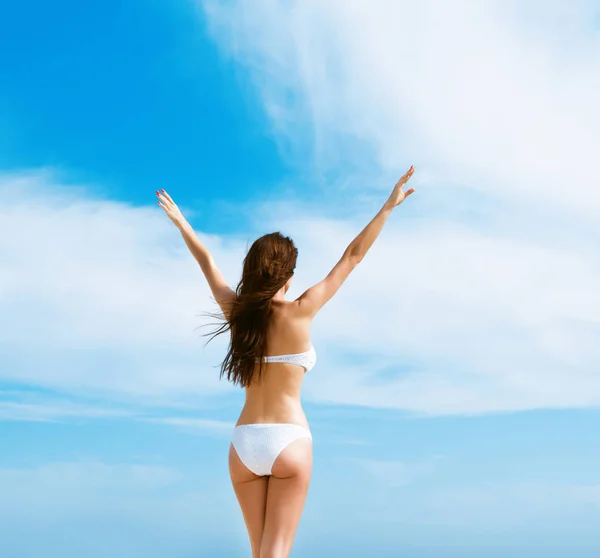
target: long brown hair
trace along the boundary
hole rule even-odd
[[[223,313],[204,313],[223,322],[217,329],[204,335],[211,335],[206,344],[220,334],[230,331],[230,342],[226,356],[220,366],[220,378],[226,375],[228,380],[243,387],[250,385],[252,379],[256,357],[260,358],[259,380],[263,372],[263,356],[266,350],[266,336],[268,320],[272,311],[271,306],[272,298],[287,282],[293,274],[296,266],[298,251],[291,238],[277,231],[257,238],[248,251],[244,259],[242,276],[236,290],[236,296],[229,313],[229,321]]]

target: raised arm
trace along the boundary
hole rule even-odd
[[[401,177],[390,196],[375,216],[369,223],[349,245],[338,262],[324,279],[304,292],[295,302],[301,315],[312,318],[338,290],[352,271],[362,260],[380,233],[387,219],[395,207],[399,205],[407,197],[414,192],[414,187],[404,192],[403,187],[415,171],[412,165],[408,172]]]
[[[183,216],[181,212],[168,193],[163,190],[161,192],[155,191],[159,199],[158,203],[165,211],[167,215],[179,230],[187,246],[192,254],[199,264],[206,278],[215,299],[226,316],[228,315],[230,304],[235,298],[235,291],[228,286],[223,276],[207,248],[201,242],[191,226]]]

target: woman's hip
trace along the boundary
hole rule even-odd
[[[260,475],[270,475],[274,462],[284,449],[294,442],[300,439],[309,439],[312,445],[312,435],[310,429],[303,425],[292,423],[253,423],[236,425],[233,430],[231,440],[232,444],[241,460],[253,473]]]

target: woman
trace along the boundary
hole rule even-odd
[[[393,209],[415,190],[404,192],[403,187],[415,171],[413,166],[399,180],[389,198],[373,219],[350,244],[339,261],[325,278],[291,302],[285,299],[294,272],[298,252],[291,239],[276,232],[262,236],[253,243],[244,260],[242,277],[235,291],[230,289],[208,251],[201,243],[168,194],[157,192],[159,203],[180,231],[188,247],[198,262],[222,311],[223,324],[212,337],[229,330],[231,335],[228,352],[221,366],[221,375],[246,389],[245,403],[233,432],[228,456],[230,477],[249,535],[253,558],[283,558],[289,556],[308,490],[312,467],[312,436],[299,398],[304,374],[316,363],[316,354],[310,338],[310,326],[315,315],[335,293],[371,247]]]

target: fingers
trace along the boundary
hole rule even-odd
[[[169,194],[163,189],[162,188],[162,192],[166,199],[172,203],[174,203]]]
[[[165,191],[163,189],[162,193],[157,190],[156,189],[156,193],[159,199],[164,203],[168,205],[173,204],[174,206],[174,204],[171,198],[167,195]]]
[[[168,206],[168,202],[165,197],[166,196],[161,195],[161,193],[157,190],[156,189],[156,194],[158,198],[158,203],[163,209],[168,210],[167,204]]]
[[[414,165],[409,168],[409,170],[399,179],[398,183],[401,187],[411,178],[414,173]]]
[[[415,192],[415,188],[410,188],[409,190],[405,192],[405,197],[407,197],[411,194]]]

